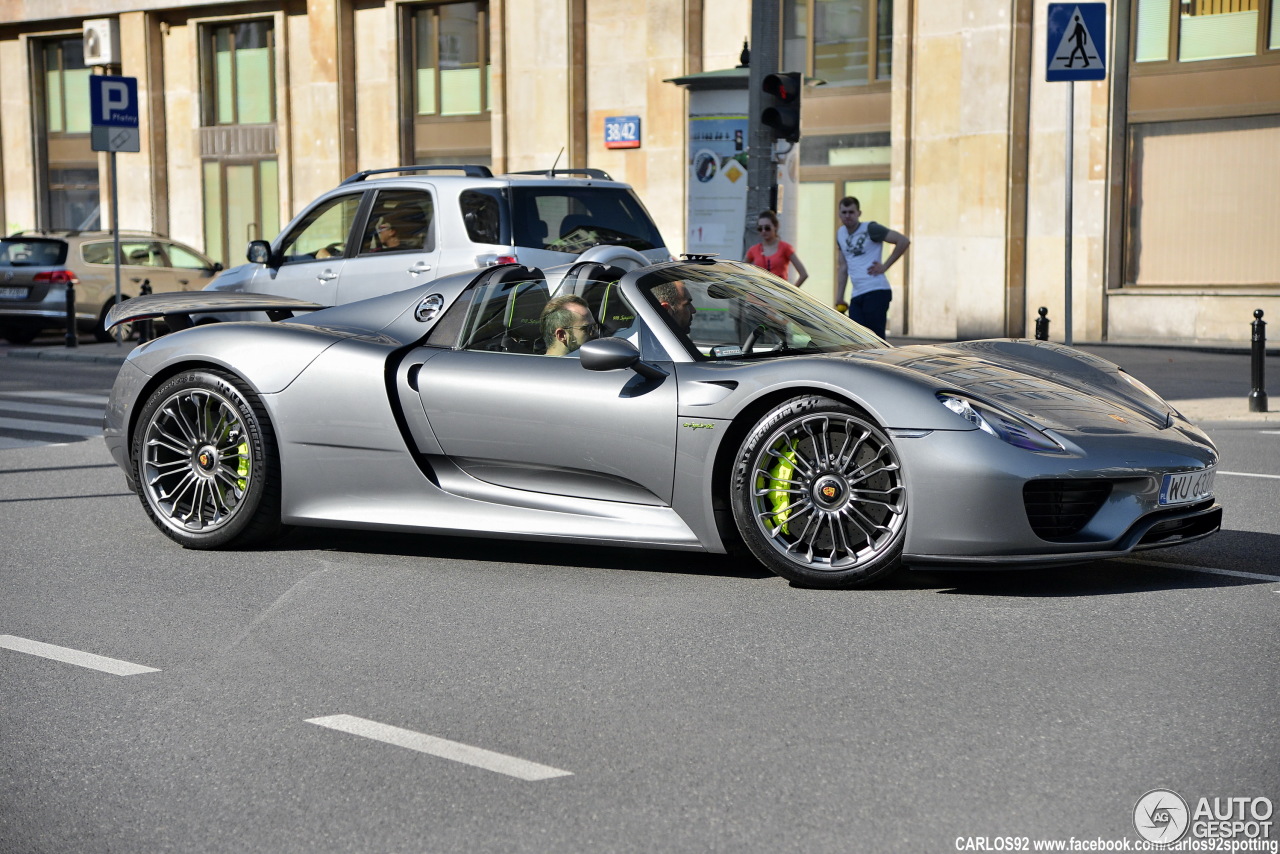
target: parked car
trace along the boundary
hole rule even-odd
[[[441,277],[487,265],[516,263],[548,269],[587,257],[627,269],[672,259],[655,224],[631,187],[594,168],[495,175],[485,166],[434,166],[424,165],[371,170],[357,173],[310,204],[273,241],[255,240],[248,245],[248,264],[229,269],[208,287],[213,290],[283,295],[327,306],[344,304],[416,286]],[[217,319],[244,319],[223,314]]]
[[[281,322],[197,325],[135,349],[121,367],[104,417],[106,444],[156,528],[186,548],[239,547],[270,540],[286,525],[327,526],[575,543],[580,545],[619,544],[720,553],[745,546],[765,567],[803,586],[846,587],[867,584],[903,565],[982,568],[1063,564],[1116,557],[1205,538],[1220,528],[1222,510],[1212,495],[1218,452],[1206,434],[1115,364],[1056,343],[1006,339],[895,348],[833,309],[751,264],[689,260],[633,270],[583,262],[565,276],[560,289],[581,296],[594,315],[579,350],[548,356],[540,317],[551,291],[540,271],[517,264],[472,270],[396,293],[295,317],[316,305],[275,296],[208,292],[141,298],[114,309],[110,322],[166,317],[185,327],[195,312],[256,308],[273,311]]]
[[[28,343],[45,329],[66,328],[66,297],[68,283],[75,286],[77,327],[90,332],[100,341],[110,340],[102,321],[116,300],[113,233],[109,232],[43,232],[27,231],[0,238],[0,335],[14,343]],[[195,249],[165,237],[146,232],[124,231],[119,234],[121,257],[121,295],[124,300],[138,295],[143,284],[148,283],[153,294],[202,289],[222,267]]]

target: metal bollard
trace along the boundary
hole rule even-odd
[[[1265,322],[1262,318],[1264,313],[1262,309],[1256,309],[1253,314],[1255,319],[1252,324],[1251,346],[1252,368],[1252,388],[1249,398],[1249,412],[1268,412],[1268,398],[1265,389],[1264,367],[1266,342]]]
[[[78,344],[78,335],[75,305],[76,301],[75,284],[75,278],[70,278],[66,283],[66,321],[65,344],[67,348],[76,348]]]
[[[137,323],[137,327],[138,343],[144,343],[150,340],[154,337],[153,320],[144,320]],[[151,295],[152,288],[148,279],[144,279],[139,289],[139,296]]]
[[[1039,316],[1035,323],[1035,340],[1045,341],[1049,341],[1049,330],[1050,322],[1047,316],[1047,307],[1041,307],[1037,310]]]

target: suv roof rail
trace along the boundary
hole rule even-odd
[[[531,170],[514,172],[509,174],[524,175],[540,175],[548,177],[554,177],[558,175],[580,175],[601,180],[613,181],[612,177],[602,170],[594,168],[553,168],[546,170]]]
[[[494,177],[490,167],[479,165],[436,165],[424,164],[393,167],[360,171],[350,176],[342,182],[342,186],[363,181],[369,176],[378,174],[408,172],[447,171],[462,172],[466,177],[487,178]]]

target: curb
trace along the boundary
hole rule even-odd
[[[121,365],[135,345],[131,344],[117,349],[114,344],[98,345],[111,350],[94,351],[89,348],[65,348],[47,347],[11,350],[6,354],[8,358],[85,362]]]

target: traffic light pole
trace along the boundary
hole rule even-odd
[[[760,120],[764,105],[763,85],[765,77],[779,70],[780,19],[779,14],[780,4],[774,0],[753,0],[752,6],[748,96],[749,142],[747,210],[744,223],[742,257],[748,248],[759,241],[756,225],[759,211],[776,206],[776,169],[773,159],[774,132]]]

